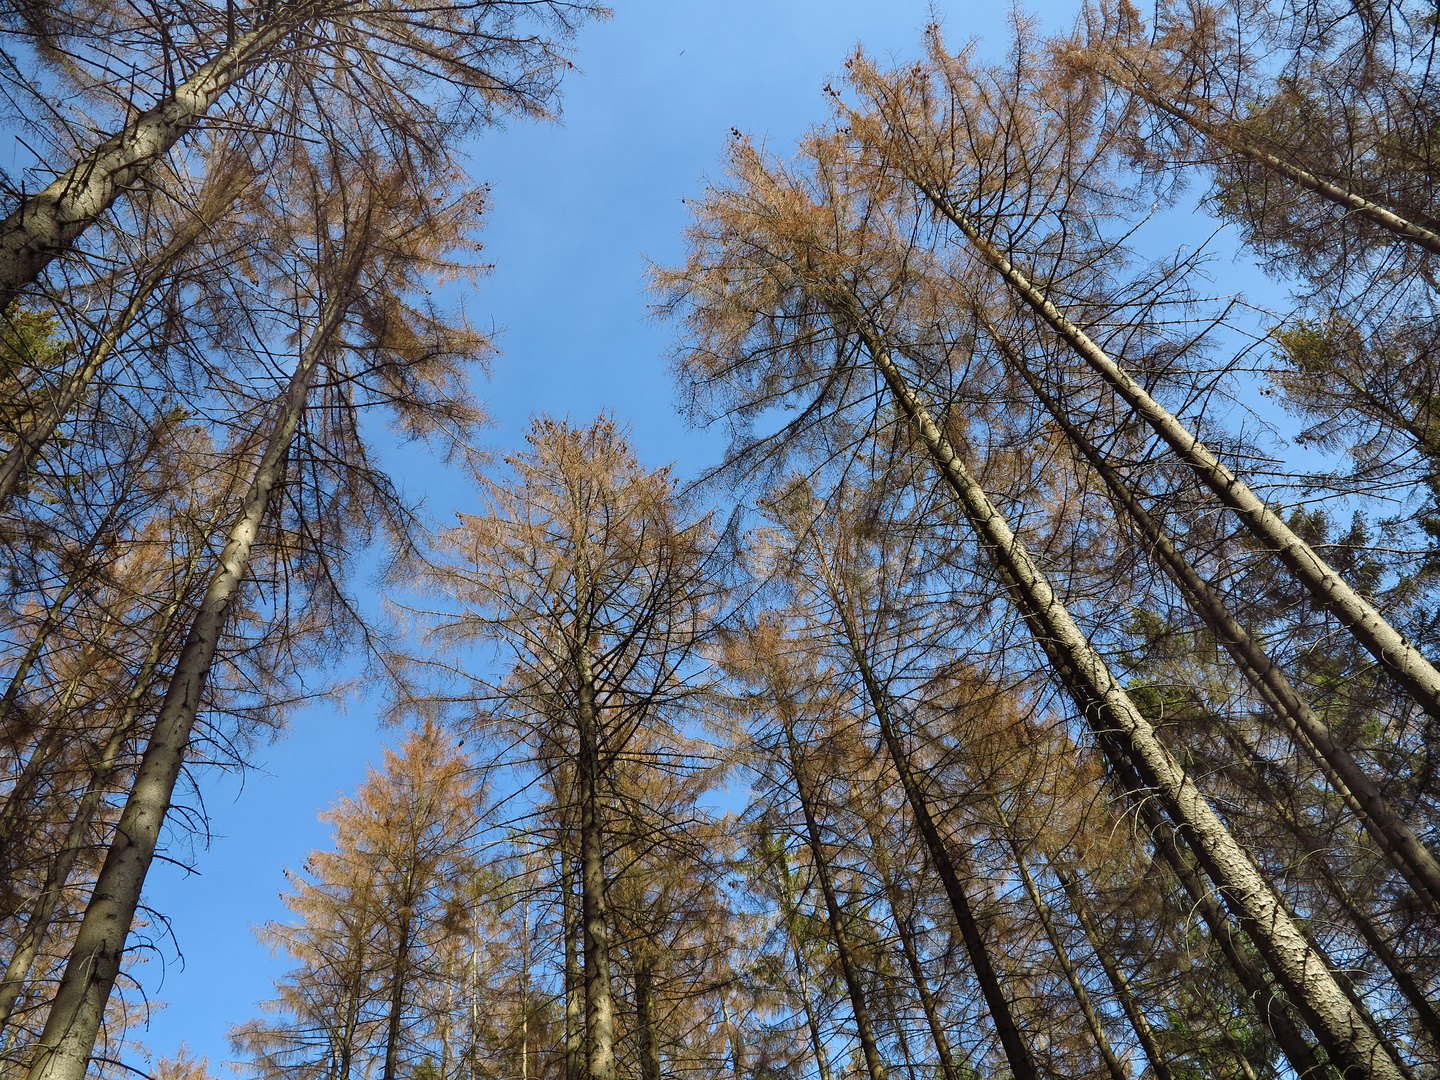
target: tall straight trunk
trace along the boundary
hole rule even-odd
[[[725,995],[725,990],[723,986],[720,991],[719,1000],[723,1025],[726,1031],[731,1051],[732,1080],[743,1080],[743,1045],[740,1038],[737,1026],[731,1017]]]
[[[601,774],[598,728],[599,719],[588,643],[580,643],[577,725],[579,730],[579,759],[576,764],[580,798],[581,912],[584,943],[585,1018],[588,1080],[615,1080],[614,1015],[604,869],[604,825],[599,793]]]
[[[635,973],[635,984],[639,1053],[639,1080],[661,1080],[661,1062],[657,1024],[657,1013],[654,994],[654,972],[653,959],[645,952],[637,965]]]
[[[787,855],[783,847],[777,843],[776,856],[781,873],[781,910],[786,933],[790,940],[793,960],[796,969],[798,986],[820,1080],[832,1080],[831,1067],[810,991],[809,969],[798,933],[799,926],[796,896]]]
[[[227,91],[264,62],[288,34],[319,15],[323,6],[316,0],[283,0],[281,4],[263,9],[266,13],[256,28],[243,33],[152,106],[134,116],[122,129],[97,145],[42,190],[26,197],[0,224],[0,311],[9,305],[24,286],[35,280],[51,261],[67,253],[85,231],[127,189],[138,183],[194,127]]]
[[[785,734],[790,768],[805,825],[807,841],[825,905],[833,943],[850,1002],[864,1059],[870,1080],[888,1080],[888,1070],[879,1052],[877,1039],[858,965],[851,949],[848,932],[825,852],[812,794],[791,719],[781,703],[781,721]]]
[[[876,868],[900,943],[902,952],[925,1017],[940,1068],[940,1080],[961,1080],[955,1067],[953,1052],[942,1023],[938,1003],[930,986],[920,958],[917,939],[910,913],[902,902],[902,897],[880,838],[872,829],[871,838]]]
[[[60,900],[86,842],[94,819],[115,772],[118,757],[137,727],[141,704],[163,654],[168,632],[200,564],[198,548],[189,558],[187,568],[153,632],[150,645],[122,709],[121,717],[103,746],[90,772],[86,787],[74,811],[61,848],[55,856],[15,945],[0,983],[0,1032],[5,1031]]]
[[[1000,515],[903,376],[875,327],[862,317],[855,296],[832,284],[825,297],[864,342],[867,352],[952,492],[1015,604],[1096,736],[1113,736],[1134,759],[1147,786],[1153,788],[1174,824],[1183,828],[1192,847],[1259,950],[1321,1028],[1317,1033],[1335,1052],[1347,1079],[1403,1080],[1403,1069],[1387,1052],[1380,1036],[1353,1006],[1327,966],[1285,910],[1282,902],[1188,775],[1163,746],[1153,728],[1074,621],[1034,559]]]
[[[1357,214],[1385,230],[1434,254],[1440,254],[1440,234],[1349,188],[1326,179],[1277,155],[1225,125],[1208,120],[1197,112],[1154,90],[1135,72],[1117,70],[1104,62],[1085,65],[1103,78],[1202,135],[1237,156],[1274,173],[1344,209],[1349,213]]]
[[[1022,378],[1072,445],[1082,454],[1143,539],[1147,551],[1153,554],[1265,703],[1321,771],[1418,896],[1436,911],[1440,911],[1440,861],[1397,813],[1364,769],[1340,743],[1261,645],[1231,613],[1219,591],[1183,556],[1158,520],[1144,507],[1144,493],[1129,485],[1041,383],[1018,352],[982,314],[982,323],[1012,369]]]
[[[851,656],[859,671],[890,758],[931,862],[942,881],[969,959],[1015,1080],[1039,1080],[1032,1050],[1018,1026],[974,914],[959,868],[937,825],[925,794],[910,766],[909,758],[893,722],[889,696],[871,666],[854,614],[823,553],[820,557],[833,607],[839,615]]]
[[[583,1040],[581,1036],[580,965],[576,944],[577,926],[574,897],[572,860],[568,848],[570,833],[568,829],[563,831],[560,858],[562,914],[562,933],[564,937],[564,1080],[583,1080]]]
[[[1155,1039],[1154,1033],[1125,975],[1110,950],[1103,934],[1090,909],[1088,901],[1073,872],[1061,858],[1051,856],[1047,860],[1085,934],[1087,941],[1105,973],[1113,991],[1125,1014],[1148,1061],[1155,1080],[1174,1080],[1174,1076]]]
[[[103,328],[78,368],[67,375],[51,399],[42,404],[15,436],[15,442],[0,462],[0,513],[15,496],[45,445],[84,395],[99,372],[137,320],[152,295],[183,254],[231,207],[253,175],[248,168],[234,168],[228,158],[221,158],[221,175],[214,178],[213,188],[208,181],[198,209],[188,216],[163,247],[140,268],[141,272],[124,308]]]
[[[1116,1056],[1082,979],[1065,946],[1048,904],[1035,881],[1026,861],[1025,853],[1014,833],[1010,823],[997,801],[994,805],[1005,839],[1012,852],[1023,887],[1034,909],[1064,975],[1075,997],[1101,1057],[1113,1080],[1129,1080],[1128,1072]]]
[[[1391,974],[1396,986],[1415,1012],[1416,1018],[1433,1048],[1440,1048],[1440,1018],[1408,966],[1380,934],[1368,914],[1360,909],[1343,881],[1322,855],[1326,847],[1310,826],[1289,809],[1291,801],[1287,793],[1277,791],[1267,775],[1275,773],[1275,767],[1243,736],[1228,724],[1221,727],[1222,737],[1243,764],[1248,779],[1288,831],[1303,848],[1307,864],[1319,874],[1327,890],[1344,912],[1369,949]]]
[[[1440,671],[1392,626],[1377,609],[1332,568],[1211,451],[1078,326],[1063,314],[1031,280],[927,179],[912,175],[910,179],[940,213],[953,223],[979,254],[1033,311],[1142,418],[1221,503],[1233,511],[1255,539],[1272,552],[1313,597],[1336,617],[1430,716],[1440,721]]]
[[[249,567],[251,553],[306,406],[311,384],[343,318],[354,278],[350,277],[342,289],[328,298],[278,407],[266,446],[181,651],[151,735],[71,951],[67,964],[28,1072],[28,1080],[83,1080],[124,953],[126,941],[201,705],[208,677],[231,611]]]
[[[1161,817],[1142,781],[1120,747],[1107,737],[1100,742],[1116,781],[1151,840],[1155,851],[1169,868],[1189,898],[1192,909],[1198,911],[1248,999],[1266,1027],[1270,1030],[1297,1076],[1303,1080],[1325,1080],[1331,1075],[1289,1013],[1290,1006],[1272,987],[1260,966],[1256,963],[1208,887],[1177,844],[1174,829]]]
[[[398,1080],[399,1053],[401,1029],[405,1000],[405,992],[409,971],[409,959],[412,946],[411,923],[407,907],[402,907],[398,920],[396,945],[392,961],[391,984],[387,1012],[382,1073],[381,1080]]]

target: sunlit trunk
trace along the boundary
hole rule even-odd
[[[267,444],[185,642],[79,930],[28,1073],[29,1080],[83,1080],[125,950],[125,945],[204,696],[205,686],[230,613],[249,568],[251,554],[307,402],[311,384],[341,322],[347,299],[343,293],[329,297],[272,421]]]

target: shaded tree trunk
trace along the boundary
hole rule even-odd
[[[805,825],[807,841],[824,901],[837,957],[846,986],[857,1031],[870,1080],[888,1080],[888,1070],[880,1055],[872,1018],[831,874],[815,809],[812,794],[791,720],[782,704],[781,722],[784,729],[791,773],[796,785],[796,792]]]
[[[962,233],[968,242],[1029,307],[1144,420],[1222,504],[1233,510],[1254,538],[1273,553],[1324,608],[1330,610],[1429,715],[1440,721],[1440,671],[1397,631],[1366,598],[1349,585],[1227,466],[1077,325],[1068,319],[1025,274],[927,179],[911,172],[908,177],[938,211]],[[1338,1012],[1331,1020],[1338,1036],[1342,1017]],[[1353,1059],[1357,1066],[1369,1056],[1363,1051]],[[1293,973],[1305,984],[1299,965]]]
[[[1023,851],[1003,811],[997,803],[995,807],[1006,841],[1012,852],[1023,887],[1033,906],[1059,965],[1075,997],[1101,1057],[1113,1080],[1129,1080],[1127,1071],[1116,1056],[1080,975],[1065,946],[1051,912],[1030,871]]]
[[[871,666],[854,615],[828,563],[822,563],[833,605],[840,616],[851,656],[860,673],[883,739],[932,864],[944,887],[971,964],[1015,1080],[1039,1080],[1031,1048],[1019,1028],[986,946],[955,860],[934,819],[927,798],[910,767],[909,757],[893,724],[889,698]]]
[[[1104,935],[1090,910],[1088,902],[1072,870],[1058,857],[1049,857],[1048,862],[1081,925],[1082,929],[1131,1025],[1150,1065],[1155,1080],[1173,1080],[1173,1075],[1155,1040],[1154,1033],[1125,975],[1110,951]]]

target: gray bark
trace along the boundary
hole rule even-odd
[[[888,1080],[888,1070],[879,1053],[878,1044],[858,966],[852,952],[843,914],[830,872],[810,787],[805,775],[800,748],[784,706],[781,702],[781,720],[785,733],[792,777],[796,784],[797,797],[802,813],[817,880],[821,888],[833,941],[850,1002],[853,1016],[870,1080]]]
[[[1102,77],[1191,128],[1230,152],[1273,172],[1343,208],[1348,212],[1358,214],[1389,232],[1434,254],[1440,254],[1440,235],[1406,218],[1387,207],[1292,163],[1231,131],[1224,125],[1210,121],[1150,88],[1138,75],[1130,72],[1119,73],[1102,63],[1092,68]]]
[[[171,601],[154,629],[151,643],[122,709],[121,718],[102,747],[81,798],[75,808],[60,850],[56,853],[0,981],[0,1033],[7,1027],[31,968],[48,931],[57,906],[85,843],[97,812],[114,773],[119,754],[135,731],[143,698],[163,654],[168,631],[199,564],[198,551],[192,557]]]
[[[69,251],[85,230],[105,212],[124,191],[142,179],[190,131],[231,87],[262,63],[285,36],[317,14],[321,6],[311,0],[290,0],[276,7],[256,28],[244,33],[148,109],[138,114],[120,131],[101,142],[39,192],[28,196],[0,224],[0,310],[8,306],[24,286],[35,280],[49,263]]]
[[[1421,899],[1440,912],[1440,862],[1392,807],[1371,778],[1303,698],[1281,668],[1230,611],[1219,591],[1184,557],[1159,521],[1147,511],[1140,491],[1130,487],[1042,385],[1021,357],[982,316],[987,332],[1069,440],[1089,462],[1119,508],[1126,514],[1151,552],[1235,662],[1254,689],[1356,815],[1372,837]]]
[[[1063,973],[1076,999],[1102,1059],[1113,1080],[1129,1080],[1128,1072],[1116,1056],[1082,979],[1066,948],[1050,910],[1027,865],[1024,852],[998,802],[995,807],[1006,840],[1013,854],[1023,887],[1035,910]]]
[[[1321,1037],[1334,1049],[1347,1079],[1403,1080],[1403,1069],[1388,1053],[1379,1035],[1359,1014],[1277,896],[1188,775],[1163,746],[1156,733],[1074,621],[1034,559],[1001,516],[903,376],[882,339],[861,315],[854,297],[832,287],[827,298],[861,339],[901,411],[909,420],[1000,575],[1012,599],[1095,734],[1120,740],[1142,769],[1141,777],[1157,792],[1173,822],[1184,829],[1192,847],[1261,952],[1319,1024]]]
[[[205,197],[199,210],[188,217],[176,232],[154,256],[145,262],[124,308],[102,329],[79,368],[69,374],[55,393],[17,433],[13,445],[0,462],[0,511],[13,499],[42,450],[62,421],[68,417],[111,355],[134,324],[147,302],[180,258],[234,202],[252,176],[248,169],[227,168],[216,189]]]
[[[616,1063],[614,1047],[615,1032],[604,862],[604,825],[599,793],[601,775],[598,730],[599,717],[588,645],[580,643],[577,674],[579,695],[577,714],[580,753],[577,763],[580,803],[581,918],[584,941],[585,1018],[588,1080],[616,1080]]]
[[[1068,319],[1018,267],[923,177],[910,179],[1033,311],[1143,419],[1223,505],[1234,511],[1251,535],[1274,554],[1321,605],[1330,610],[1429,715],[1440,721],[1440,671],[1395,629],[1367,599],[1354,589],[1191,432],[1167,410],[1077,325]]]
[[[279,404],[267,444],[185,642],[79,930],[28,1073],[28,1080],[83,1080],[110,994],[124,957],[125,945],[202,702],[207,680],[229,616],[249,567],[250,557],[304,410],[312,381],[341,322],[348,301],[347,290],[330,296]]]
[[[970,963],[1015,1080],[1039,1080],[1031,1046],[1018,1026],[982,935],[954,854],[946,844],[893,722],[889,698],[868,660],[854,615],[827,562],[820,555],[833,607],[838,612],[851,656],[858,669],[885,744],[931,861],[944,887]]]

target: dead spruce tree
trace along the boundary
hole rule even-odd
[[[732,154],[732,183],[712,192],[697,212],[691,264],[662,278],[676,306],[684,305],[691,334],[680,368],[697,395],[716,414],[740,421],[786,400],[795,404],[814,431],[816,415],[858,413],[860,426],[879,424],[875,403],[884,395],[953,495],[1007,599],[1014,604],[1099,744],[1132,766],[1141,787],[1152,791],[1167,815],[1186,837],[1275,975],[1302,1004],[1335,1063],[1350,1077],[1402,1077],[1407,1070],[1345,993],[1327,964],[1287,911],[1286,906],[1120,684],[1034,558],[977,481],[932,403],[921,398],[914,375],[902,365],[910,277],[906,269],[905,225],[888,220],[869,173],[853,165],[840,140],[817,136],[807,144],[803,173],[787,173],[740,142]]]
[[[460,719],[479,728],[498,724],[514,732],[535,765],[548,763],[571,779],[557,788],[566,825],[559,835],[578,877],[579,923],[583,944],[584,1074],[592,1080],[613,1080],[617,1074],[617,921],[608,896],[619,872],[612,855],[636,821],[649,820],[658,835],[647,842],[664,851],[666,826],[644,786],[701,767],[679,729],[698,707],[704,665],[699,652],[723,595],[715,542],[707,517],[691,517],[669,470],[645,470],[613,421],[603,417],[585,428],[540,417],[527,432],[527,450],[503,458],[503,467],[475,472],[483,510],[460,515],[462,524],[436,537],[437,558],[425,573],[426,585],[459,609],[433,627],[431,637],[451,645],[486,641],[506,660],[501,678],[492,680],[469,664],[469,685],[449,697],[475,712]]]
[[[126,940],[198,719],[207,707],[217,656],[225,645],[230,620],[258,551],[273,558],[280,493],[301,460],[293,453],[313,398],[354,377],[373,381],[379,401],[392,392],[403,421],[423,429],[443,418],[458,419],[463,409],[452,395],[426,413],[426,396],[407,392],[427,379],[443,395],[458,363],[484,347],[475,335],[411,308],[405,298],[463,242],[474,221],[469,198],[436,211],[433,187],[417,191],[371,161],[320,160],[291,203],[276,210],[313,228],[304,276],[296,277],[299,347],[292,372],[268,407],[257,410],[255,438],[242,445],[249,474],[217,559],[208,570],[205,595],[191,619],[165,693],[39,1040],[29,1050],[31,1080],[82,1078],[126,949]],[[333,412],[317,431],[334,439],[343,436],[353,413]],[[303,265],[287,259],[283,268],[292,273]]]

